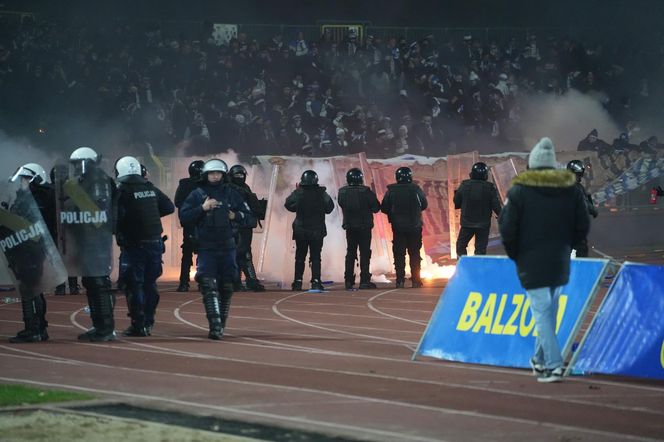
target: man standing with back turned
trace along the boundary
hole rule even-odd
[[[560,290],[569,281],[571,249],[586,237],[590,223],[584,195],[575,184],[576,180],[574,174],[568,170],[558,170],[554,146],[549,138],[543,138],[533,147],[528,160],[528,169],[514,178],[512,187],[508,193],[508,200],[500,215],[499,222],[500,231],[507,254],[516,264],[520,281],[527,292],[538,335],[536,339],[535,355],[529,361],[538,382],[561,382],[563,374],[563,360],[556,334],[556,323]]]

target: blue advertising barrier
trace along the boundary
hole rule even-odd
[[[622,267],[598,311],[570,365],[574,373],[602,373],[649,378],[664,379],[664,267],[631,263],[625,263]]]
[[[446,287],[435,309],[413,358],[420,355],[455,361],[502,366],[527,368],[534,349],[536,332],[526,292],[519,282],[515,264],[508,257],[494,256],[463,256],[458,262],[455,274]],[[609,260],[599,259],[572,259],[570,282],[563,288],[559,302],[558,325],[558,338],[565,357],[570,351],[573,339],[596,292]]]

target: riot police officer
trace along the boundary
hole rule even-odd
[[[422,211],[427,209],[428,205],[425,194],[420,187],[412,182],[413,174],[411,169],[407,167],[399,167],[395,173],[396,183],[388,185],[388,189],[381,203],[381,211],[387,215],[392,226],[393,238],[393,251],[396,276],[396,288],[403,288],[405,283],[405,256],[407,250],[410,260],[412,287],[417,288],[422,287],[420,276],[420,250],[422,246]]]
[[[179,215],[182,224],[195,226],[196,246],[198,254],[196,280],[199,284],[209,325],[209,339],[218,340],[222,337],[230,309],[233,287],[237,272],[236,258],[236,245],[231,221],[242,227],[250,226],[254,221],[249,207],[234,187],[224,182],[227,169],[226,163],[217,158],[206,161],[202,169],[202,181],[199,187],[189,194],[180,208]]]
[[[156,281],[163,271],[161,258],[163,247],[161,235],[163,230],[160,218],[174,212],[174,205],[167,196],[142,176],[140,162],[135,158],[128,155],[119,159],[116,166],[118,184],[118,213],[116,239],[122,251],[126,265],[124,280],[126,286],[128,309],[132,324],[122,334],[126,336],[146,336],[150,334],[154,323],[154,318],[159,299]]]
[[[358,247],[360,254],[360,289],[372,289],[377,287],[371,281],[370,265],[371,253],[371,236],[373,225],[373,214],[380,210],[380,204],[375,193],[368,187],[363,184],[363,172],[357,168],[351,168],[346,175],[347,185],[339,189],[338,203],[343,212],[343,228],[346,232],[347,248],[344,277],[346,289],[352,289],[355,283],[354,270]]]
[[[585,167],[582,161],[578,160],[570,160],[567,165],[566,168],[575,174],[576,178],[576,185],[582,192],[585,197],[586,205],[589,214],[594,218],[598,217],[598,211],[593,202],[592,197],[589,193],[587,193],[582,183],[583,177],[584,177]],[[588,257],[589,253],[589,248],[587,238],[586,236],[579,244],[575,245],[576,255],[578,257]]]
[[[309,253],[312,274],[311,285],[312,290],[324,290],[321,280],[321,255],[324,238],[327,234],[325,223],[325,216],[334,210],[334,204],[330,196],[326,191],[325,187],[319,186],[317,173],[312,170],[306,170],[302,175],[298,188],[289,195],[285,202],[285,207],[288,211],[296,213],[296,217],[292,225],[293,229],[293,238],[296,242],[294,280],[291,287],[294,292],[302,289],[302,281],[307,253]]]
[[[461,209],[461,228],[457,239],[456,250],[458,256],[466,255],[468,242],[475,236],[475,255],[485,255],[488,242],[492,212],[499,216],[501,205],[498,193],[494,184],[488,182],[488,166],[482,162],[477,162],[472,166],[469,180],[464,180],[454,194],[455,209]]]
[[[33,195],[38,211],[41,215],[52,238],[56,238],[56,214],[54,188],[47,182],[45,171],[38,163],[27,163],[20,167],[10,179],[11,182],[18,182],[21,186],[17,193],[16,200],[10,209],[11,213],[21,216],[34,222],[36,213],[31,213],[30,199],[28,193]],[[13,343],[22,343],[44,341],[49,339],[47,328],[48,323],[45,318],[47,306],[43,293],[28,293],[32,290],[20,290],[24,287],[18,287],[21,294],[22,318],[25,327],[9,340]],[[21,283],[41,278],[43,271],[41,263],[45,257],[40,243],[31,244],[26,242],[22,250],[14,252],[10,250],[5,251],[11,259],[12,255],[17,259],[12,261],[12,269]],[[55,247],[54,242],[50,241],[51,246]]]
[[[114,230],[116,207],[114,202],[116,190],[114,182],[100,167],[101,157],[90,147],[80,147],[70,154],[70,174],[56,186],[57,202],[60,206],[58,222],[58,229],[61,253],[70,274],[81,275],[89,306],[92,328],[86,332],[79,335],[78,339],[94,342],[112,341],[116,339],[114,328],[115,324],[113,314],[115,299],[111,289],[110,273],[112,266],[112,235]]]
[[[178,292],[189,292],[189,277],[190,269],[193,263],[193,259],[195,239],[195,225],[189,225],[181,223],[183,230],[183,241],[181,246],[182,252],[181,266],[179,284],[176,290]],[[174,205],[180,210],[185,200],[192,191],[196,189],[200,182],[204,161],[200,160],[195,160],[190,163],[188,169],[189,177],[180,179],[174,198]]]
[[[255,292],[260,292],[265,291],[265,287],[259,282],[253,262],[252,250],[251,246],[253,235],[253,230],[257,225],[257,219],[264,219],[264,214],[262,210],[261,205],[256,195],[246,183],[247,171],[243,165],[234,165],[229,171],[229,180],[237,189],[244,199],[251,211],[254,219],[254,224],[246,227],[238,227],[237,240],[237,255],[236,259],[238,267],[238,275],[237,284],[238,288],[242,289],[241,274],[244,273],[245,277],[246,288]]]

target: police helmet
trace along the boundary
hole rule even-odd
[[[201,176],[203,167],[205,162],[201,160],[197,160],[193,161],[189,164],[188,171],[190,178],[198,178]]]
[[[566,168],[572,172],[576,175],[578,181],[580,182],[584,175],[585,169],[585,167],[582,161],[578,160],[572,160],[567,163],[567,164]]]
[[[82,161],[87,160],[97,161],[99,157],[97,153],[93,149],[89,147],[80,147],[74,150],[70,156],[70,162]]]
[[[346,178],[348,185],[355,186],[364,184],[363,183],[363,175],[362,171],[358,168],[353,168],[347,171]]]
[[[115,166],[115,170],[116,178],[120,179],[127,177],[131,175],[141,176],[141,165],[137,159],[131,156],[124,156],[117,161]]]
[[[232,183],[237,184],[244,184],[246,180],[247,174],[247,169],[243,166],[238,164],[231,167],[229,171],[229,176]]]
[[[97,163],[99,159],[99,155],[91,148],[87,147],[79,147],[78,149],[74,150],[70,156],[70,162],[74,164],[78,173],[85,174],[88,167],[87,164],[90,163]]]
[[[204,175],[210,172],[216,171],[221,172],[225,174],[228,170],[227,164],[222,160],[214,158],[216,159],[211,159],[205,162],[201,171],[202,175]]]
[[[412,182],[413,174],[412,170],[408,167],[401,167],[396,170],[395,175],[397,183],[403,184],[406,183],[410,183]]]
[[[488,180],[488,173],[489,169],[487,165],[483,162],[477,162],[472,166],[470,174],[470,178],[476,180],[481,180],[485,181]]]
[[[302,174],[300,182],[300,186],[313,186],[318,185],[318,176],[316,172],[312,170],[307,170]]]
[[[20,177],[24,177],[29,178],[30,183],[41,184],[47,182],[45,170],[39,164],[33,163],[26,163],[18,168],[16,172],[12,176],[9,180],[10,182],[14,182]]]

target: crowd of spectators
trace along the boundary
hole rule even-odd
[[[647,109],[663,98],[662,82],[664,45],[650,52],[578,42],[573,39],[532,34],[484,43],[471,34],[440,42],[431,35],[413,42],[397,36],[384,39],[349,31],[340,39],[327,32],[316,40],[306,39],[301,32],[258,40],[242,32],[221,46],[212,37],[211,23],[204,24],[187,34],[169,32],[168,26],[109,21],[107,26],[75,27],[27,18],[0,26],[0,128],[15,133],[63,133],[76,127],[112,127],[113,135],[130,144],[151,144],[159,153],[170,154],[177,146],[193,156],[233,149],[244,156],[266,154],[321,156],[366,152],[369,157],[389,157],[404,154],[439,156],[471,150],[479,143],[500,152],[521,145],[520,98],[527,94],[561,94],[570,89],[599,96],[628,139],[636,124],[638,109]]]

